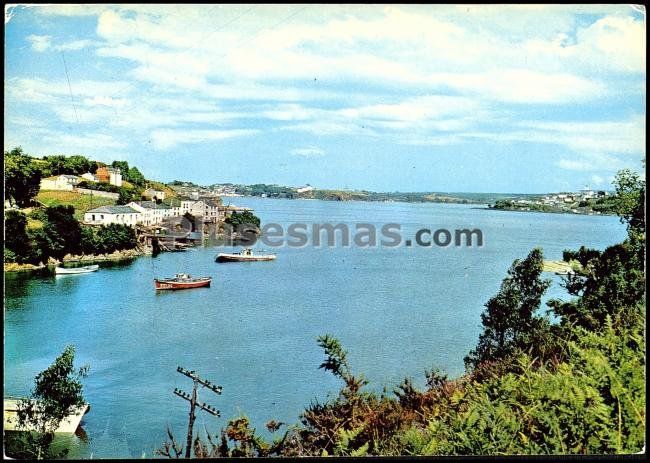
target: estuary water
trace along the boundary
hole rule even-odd
[[[86,275],[58,276],[5,274],[5,323],[4,388],[7,395],[28,395],[36,374],[48,367],[69,343],[76,347],[76,364],[90,364],[89,376],[84,380],[84,395],[92,407],[82,422],[85,435],[76,438],[70,456],[77,458],[152,457],[165,438],[167,425],[184,444],[189,404],[172,393],[175,387],[191,392],[192,381],[175,370],[180,365],[223,387],[222,396],[200,389],[199,398],[221,410],[221,418],[199,412],[194,429],[216,432],[232,418],[245,414],[263,435],[267,420],[298,423],[300,412],[313,401],[324,401],[336,395],[342,383],[318,367],[325,358],[315,339],[325,333],[337,337],[348,352],[352,369],[370,380],[369,388],[389,391],[408,376],[424,387],[424,371],[436,366],[454,377],[464,373],[463,358],[474,346],[481,331],[480,316],[485,302],[494,295],[513,260],[524,258],[533,247],[542,247],[546,259],[561,259],[563,249],[576,249],[581,245],[601,249],[625,239],[625,228],[616,217],[507,212],[466,205],[349,202],[230,198],[235,205],[252,207],[264,223],[279,223],[286,229],[290,223],[347,223],[353,231],[355,223],[400,224],[403,239],[412,239],[418,229],[481,229],[484,246],[412,247],[333,247],[273,248],[278,260],[272,262],[217,264],[213,259],[224,247],[202,247],[182,253],[165,253],[118,264],[101,264],[100,271]],[[152,279],[182,273],[213,276],[212,287],[185,291],[155,293]],[[548,275],[554,282],[546,297],[566,298],[558,276]]]

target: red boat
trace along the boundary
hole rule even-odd
[[[154,281],[156,290],[173,290],[188,289],[202,287],[209,287],[212,279],[211,277],[203,277],[193,278],[190,274],[180,273],[173,278],[163,279],[155,279]]]

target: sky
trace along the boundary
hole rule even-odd
[[[81,154],[100,161],[125,160],[139,168],[147,178],[165,181],[184,180],[206,185],[217,183],[257,183],[387,191],[544,193],[585,188],[610,189],[614,174],[623,167],[644,172],[645,144],[646,8],[634,5],[290,5],[37,5],[5,5],[5,101],[4,150],[19,146],[32,156]]]

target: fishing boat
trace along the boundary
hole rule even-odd
[[[60,275],[78,274],[87,273],[93,272],[99,270],[99,265],[88,265],[90,266],[76,267],[67,268],[61,267],[55,267],[55,274]]]
[[[155,287],[156,290],[173,290],[188,289],[202,287],[209,287],[212,279],[211,277],[200,277],[194,278],[190,275],[185,273],[178,273],[174,278],[162,279],[154,279]]]
[[[276,260],[276,254],[253,253],[252,249],[248,248],[241,252],[235,253],[221,253],[216,256],[215,261],[218,262],[238,262],[261,261],[267,261]]]
[[[4,397],[4,430],[9,431],[31,431],[35,430],[29,427],[25,428],[18,428],[18,408],[19,404],[22,399],[18,398],[11,398]],[[83,404],[82,406],[72,407],[68,415],[63,418],[54,432],[57,433],[74,433],[78,427],[84,415],[90,408],[88,404]],[[36,409],[38,412],[38,405]]]

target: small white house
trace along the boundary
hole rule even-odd
[[[84,215],[84,223],[91,225],[107,225],[115,223],[120,224],[127,225],[134,228],[140,220],[141,213],[131,207],[119,205],[121,206],[103,206],[87,211]]]
[[[308,184],[304,186],[297,188],[296,191],[298,193],[304,193],[309,192],[314,190],[314,187],[313,187]]]
[[[85,180],[89,181],[96,182],[98,181],[97,177],[93,174],[89,172],[85,173],[80,176]]]
[[[40,190],[51,190],[68,191],[72,191],[79,181],[79,177],[73,175],[69,175],[63,174],[61,175],[48,177],[41,180],[40,185]]]
[[[157,190],[153,188],[147,188],[147,189],[143,191],[142,195],[152,200],[161,200],[161,201],[165,199],[165,192],[160,190]]]

